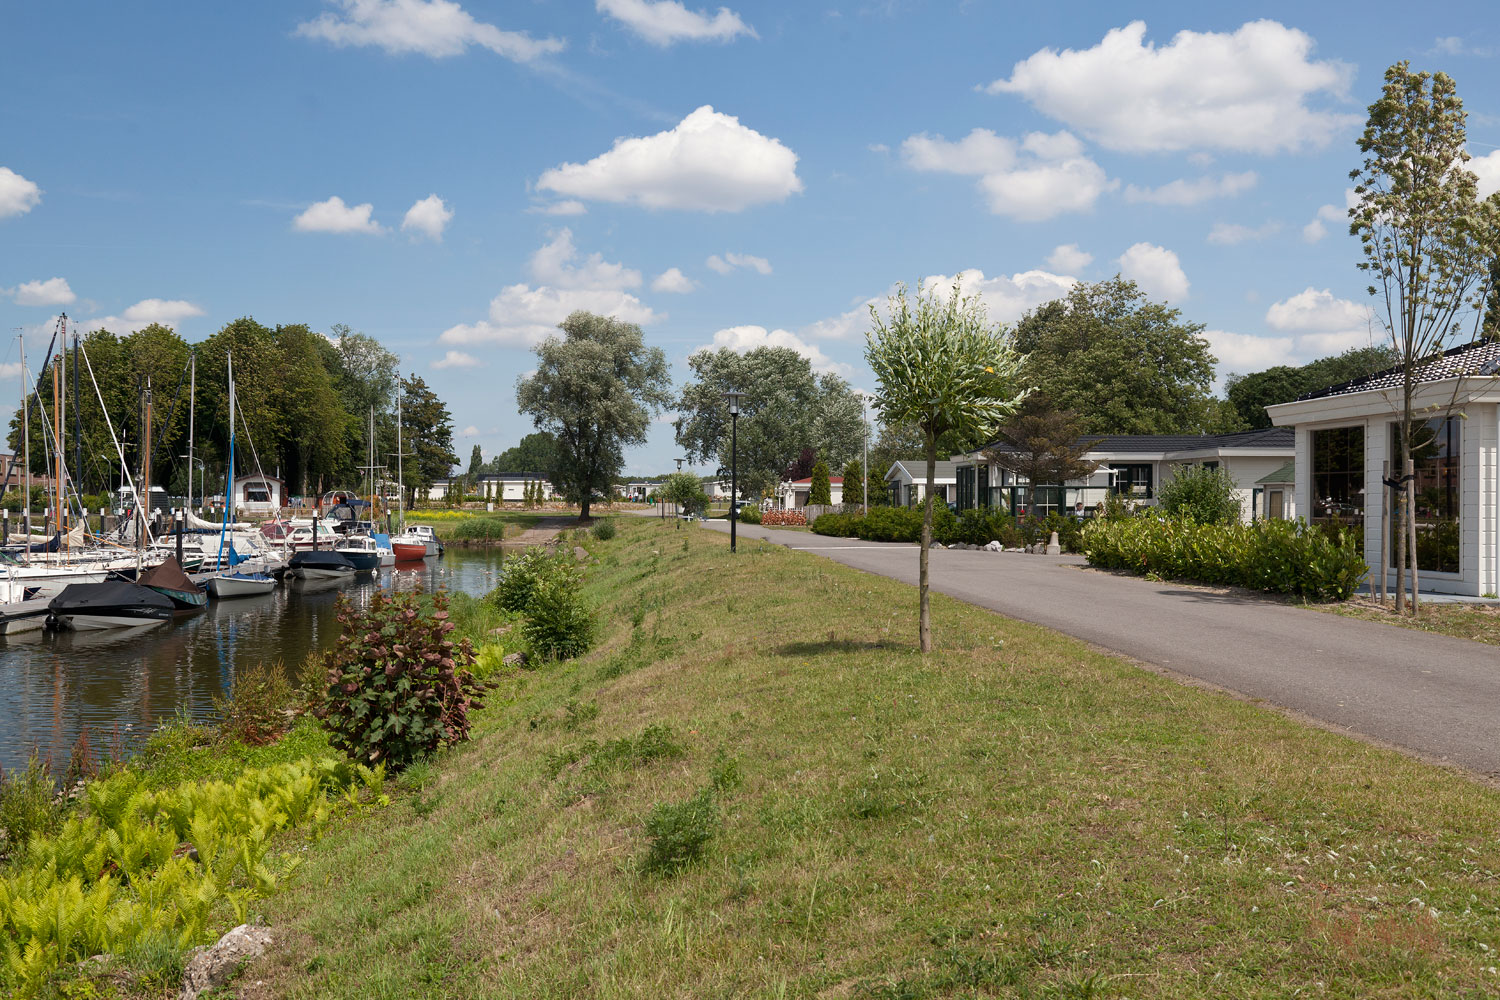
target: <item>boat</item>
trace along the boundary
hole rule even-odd
[[[377,532],[370,535],[376,544],[376,550],[380,556],[380,566],[384,568],[394,565],[396,560],[389,535]]]
[[[419,541],[402,541],[398,535],[391,543],[394,556],[397,562],[413,562],[422,560],[427,556],[426,545]]]
[[[352,536],[346,538],[334,547],[333,551],[342,555],[352,563],[357,572],[373,572],[378,570],[381,564],[381,554],[376,542],[368,536]]]
[[[443,554],[444,548],[432,527],[427,525],[409,525],[402,534],[393,539],[393,543],[414,544],[419,543],[424,546],[424,556],[438,556]]]
[[[49,613],[50,598],[29,595],[26,588],[18,583],[0,582],[0,626],[0,635],[10,636],[41,629],[45,626]]]
[[[267,595],[272,592],[276,584],[275,578],[265,573],[225,572],[211,577],[206,584],[208,591],[217,599],[227,599]]]
[[[74,630],[147,627],[163,624],[171,619],[174,606],[171,599],[139,584],[123,581],[107,581],[103,583],[71,584],[50,601],[49,608],[52,617],[60,626]]]
[[[325,550],[300,551],[293,555],[288,567],[298,578],[303,580],[330,579],[352,576],[356,571],[354,564],[343,553]]]
[[[169,598],[176,607],[182,609],[196,609],[206,607],[208,600],[208,592],[185,573],[175,557],[169,556],[162,562],[138,576],[137,583]]]

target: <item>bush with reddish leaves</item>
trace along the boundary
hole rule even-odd
[[[768,526],[804,526],[808,523],[804,512],[796,509],[771,509],[762,514],[761,524]]]
[[[454,643],[445,596],[435,595],[430,613],[419,606],[416,595],[374,593],[367,608],[357,609],[340,596],[337,619],[343,633],[325,660],[325,682],[315,712],[330,732],[330,742],[360,763],[383,763],[394,772],[446,745],[469,739],[468,710],[481,707],[482,684],[469,672],[475,656],[468,639]]]

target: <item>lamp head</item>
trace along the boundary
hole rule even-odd
[[[731,390],[721,393],[728,405],[729,411],[731,415],[738,415],[740,411],[741,403],[746,394],[735,390]]]

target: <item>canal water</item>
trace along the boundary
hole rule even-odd
[[[387,569],[346,582],[284,580],[269,596],[213,602],[202,612],[178,615],[172,623],[148,629],[69,632],[37,631],[0,639],[0,765],[8,770],[24,763],[34,749],[61,769],[84,731],[97,751],[118,741],[127,753],[163,720],[184,712],[200,719],[213,714],[215,698],[227,695],[236,670],[280,659],[294,675],[310,652],[330,648],[337,638],[336,599],[341,592],[362,606],[377,589],[486,593],[495,586],[504,554],[501,548],[462,549],[450,547],[444,556]]]

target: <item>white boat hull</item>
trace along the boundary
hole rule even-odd
[[[109,573],[106,569],[90,570],[71,570],[43,568],[20,568],[13,571],[9,578],[13,582],[29,590],[33,590],[35,598],[49,600],[58,596],[64,588],[72,584],[101,583],[105,581]]]
[[[352,568],[329,569],[314,567],[298,567],[291,571],[300,579],[307,580],[321,580],[340,579],[354,576],[356,571]]]
[[[59,615],[56,619],[62,627],[77,631],[128,628],[145,628],[165,624],[165,619],[104,615]]]
[[[268,577],[262,579],[254,577],[231,576],[214,576],[205,581],[205,586],[215,599],[222,599],[265,595],[271,593],[275,586],[275,580]]]

